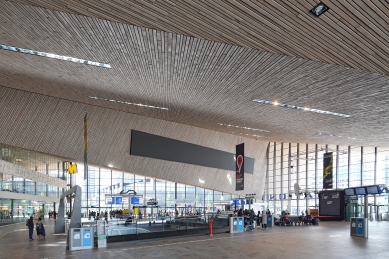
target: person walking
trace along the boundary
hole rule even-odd
[[[31,218],[27,220],[27,224],[26,225],[28,226],[29,232],[29,240],[31,241],[35,239],[32,238],[33,234],[34,226],[33,217],[29,217]]]

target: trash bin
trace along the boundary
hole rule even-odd
[[[350,236],[352,236],[363,237],[368,238],[368,219],[366,218],[359,218],[353,217],[351,218],[350,219]]]
[[[93,240],[94,240],[93,228],[87,227],[89,228],[70,228],[68,233],[69,245],[69,250],[71,251],[78,250],[89,249],[93,248],[94,244]]]

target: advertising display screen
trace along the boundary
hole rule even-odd
[[[345,190],[345,195],[350,196],[351,195],[355,195],[354,189],[345,189],[344,192]]]
[[[379,186],[368,186],[367,188],[366,186],[367,194],[379,194],[378,187]]]
[[[341,199],[340,192],[334,191],[326,191],[321,193],[320,192],[320,196],[319,207],[320,215],[327,216],[337,216],[341,215]]]
[[[365,188],[355,188],[356,195],[366,195],[366,191]]]

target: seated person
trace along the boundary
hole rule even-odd
[[[299,216],[299,220],[300,222],[304,222],[305,217],[303,212],[302,211],[302,215]]]
[[[293,224],[292,220],[289,219],[287,213],[285,216],[284,214],[283,221],[288,225],[292,225]]]
[[[308,216],[304,217],[304,224],[308,224],[312,222],[312,218],[311,215],[306,215]]]

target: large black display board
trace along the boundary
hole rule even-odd
[[[190,164],[227,170],[235,171],[236,167],[234,158],[235,154],[198,145],[164,137],[143,132],[132,130],[131,141],[130,154],[140,156],[170,161]],[[245,157],[244,173],[253,174],[254,168],[254,158]]]
[[[342,218],[343,218],[344,214],[344,193],[343,191],[339,191],[333,190],[335,191],[322,191],[319,195],[319,215],[322,216],[338,216]]]

